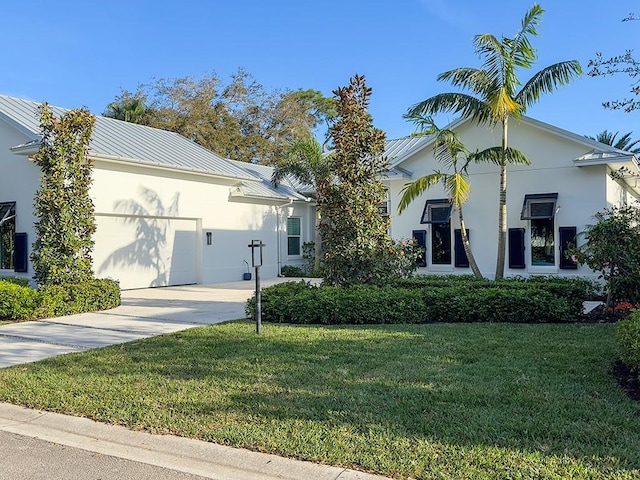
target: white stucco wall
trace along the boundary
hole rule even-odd
[[[0,202],[16,202],[16,232],[27,232],[28,242],[32,243],[35,239],[34,226],[35,219],[33,213],[33,209],[35,194],[39,185],[39,168],[23,156],[14,154],[10,151],[10,147],[24,143],[29,140],[27,136],[10,127],[0,120]],[[29,271],[25,273],[17,273],[12,270],[0,270],[0,275],[7,276],[20,276],[29,278],[33,276],[33,272],[29,264]]]
[[[98,218],[109,215],[135,216],[134,225],[142,229],[150,229],[160,234],[168,232],[192,244],[192,257],[188,260],[196,259],[196,281],[203,284],[242,280],[243,274],[251,264],[251,250],[248,246],[251,240],[260,240],[265,244],[261,274],[265,278],[278,276],[280,265],[300,262],[299,258],[288,258],[286,254],[286,221],[288,216],[301,216],[301,241],[312,241],[313,235],[309,206],[304,201],[285,206],[283,201],[261,201],[254,199],[230,198],[230,189],[237,181],[220,179],[178,172],[168,172],[134,165],[114,164],[98,161],[94,169],[94,181],[91,192]],[[101,268],[107,264],[121,245],[113,245],[113,253],[101,248],[94,259],[96,274],[101,276]],[[169,269],[183,268],[179,258],[173,258],[173,265],[165,265]],[[145,255],[136,255],[138,263],[145,261]],[[207,232],[211,233],[212,244],[207,246]],[[122,270],[130,266],[120,259]],[[164,238],[166,244],[173,244],[173,239]],[[97,237],[103,234],[98,228]],[[183,228],[171,227],[177,224]]]
[[[591,271],[585,267],[574,270],[559,270],[558,228],[575,226],[580,233],[592,220],[594,213],[607,206],[611,195],[620,196],[609,184],[605,166],[576,167],[572,160],[590,151],[589,147],[525,124],[512,123],[509,132],[509,144],[525,153],[531,162],[531,166],[509,165],[508,170],[507,189],[508,228],[525,228],[525,254],[529,260],[525,269],[505,269],[505,275],[550,274],[575,275],[591,275]],[[499,171],[497,166],[490,164],[470,165],[469,173],[471,188],[470,198],[464,208],[465,223],[469,230],[472,249],[483,275],[492,278],[495,272],[497,240]],[[557,212],[555,217],[556,267],[536,267],[531,265],[529,254],[530,221],[520,219],[525,194],[558,193]],[[390,182],[392,209],[392,235],[396,238],[409,238],[413,230],[427,230],[427,245],[430,240],[430,226],[419,224],[426,199],[447,198],[443,188],[437,185],[411,204],[402,215],[397,216],[397,207],[402,188],[408,181],[399,180]],[[461,138],[470,151],[500,144],[500,130],[474,127],[470,121],[458,128]],[[402,163],[401,167],[413,173],[411,180],[430,173],[436,168],[443,169],[442,165],[433,160],[433,147],[429,146]],[[453,268],[453,261],[451,266],[429,265],[421,273],[470,273],[470,268]],[[460,228],[455,210],[452,214],[452,228]]]

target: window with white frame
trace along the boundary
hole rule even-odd
[[[555,218],[557,199],[558,193],[549,193],[547,194],[535,194],[525,195],[523,207],[521,215],[521,220],[529,220],[530,224],[530,261],[532,266],[555,266],[555,250],[556,246],[555,229]]]
[[[14,269],[15,233],[16,226],[15,219],[15,202],[5,202],[0,204],[0,269]]]
[[[436,200],[427,200],[423,212],[421,222],[423,224],[431,224],[431,263],[434,265],[450,265],[452,256],[451,253],[451,228],[450,219],[452,208],[451,202],[447,199],[440,199]]]
[[[300,217],[289,217],[287,220],[287,256],[301,256],[301,221]]]

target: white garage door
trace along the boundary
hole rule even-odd
[[[100,278],[108,277],[119,280],[122,289],[144,288],[148,287],[192,284],[197,282],[197,245],[196,220],[170,219],[159,217],[115,216],[96,215],[97,227],[93,257],[95,275]]]

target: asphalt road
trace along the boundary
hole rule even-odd
[[[204,480],[204,477],[199,476],[92,452],[11,433],[0,431],[0,480],[125,480],[129,479],[142,480]]]

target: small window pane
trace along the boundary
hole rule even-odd
[[[531,221],[531,264],[535,266],[551,266],[555,265],[555,250],[554,223],[553,219],[535,219]]]
[[[437,265],[451,265],[451,233],[450,224],[448,223],[442,223],[432,224],[432,246],[431,250],[432,254],[432,264]]]
[[[291,217],[287,219],[287,234],[290,235],[300,235],[300,218],[295,217]]]
[[[15,249],[14,238],[16,225],[15,220],[15,202],[10,202],[6,203],[0,203],[0,269],[14,269],[14,247]]]
[[[287,253],[289,256],[293,256],[300,255],[300,237],[288,237],[288,249]]]

